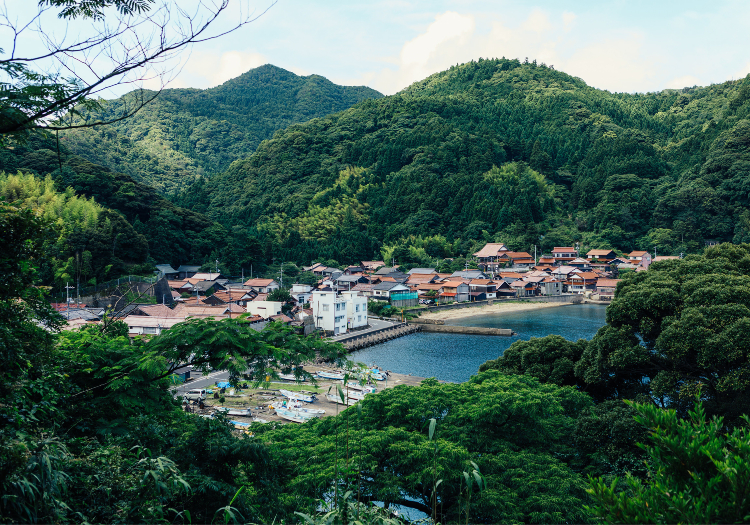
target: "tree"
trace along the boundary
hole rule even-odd
[[[617,479],[608,484],[601,479],[591,479],[589,491],[596,503],[591,508],[595,515],[609,523],[739,523],[750,521],[750,431],[747,426],[750,421],[747,416],[743,416],[744,426],[727,433],[721,417],[707,418],[702,403],[698,400],[686,419],[679,418],[676,410],[664,410],[649,404],[631,404],[638,413],[637,421],[650,429],[651,445],[641,445],[648,455],[649,476],[647,481],[628,476],[622,489],[618,488]]]
[[[259,429],[259,438],[269,446],[269,452],[280,475],[273,502],[282,514],[298,511],[314,512],[320,501],[337,483],[340,491],[361,492],[361,500],[403,505],[430,514],[436,498],[439,523],[454,522],[466,511],[461,482],[465,471],[471,472],[474,461],[486,478],[486,489],[471,497],[471,522],[476,523],[534,522],[584,522],[588,517],[582,506],[586,501],[583,480],[563,460],[576,455],[569,440],[577,416],[591,403],[587,396],[568,387],[541,384],[532,378],[504,375],[496,371],[487,371],[462,384],[442,384],[433,379],[425,380],[419,387],[397,386],[367,397],[338,416],[311,422],[301,426]],[[362,444],[348,450],[350,470],[336,471],[336,454],[346,454],[346,420],[351,418],[351,440]],[[431,441],[428,430],[432,418],[436,420],[437,430]],[[255,475],[248,471],[251,481]]]
[[[170,80],[176,70],[173,61],[181,51],[192,45],[214,39],[236,30],[257,18],[244,14],[227,30],[211,32],[220,16],[229,6],[229,0],[220,0],[212,4],[200,3],[197,11],[191,13],[168,1],[158,4],[153,0],[40,0],[36,12],[20,14],[28,19],[19,23],[16,17],[6,11],[0,16],[3,26],[11,32],[13,37],[4,51],[8,55],[0,60],[0,69],[10,79],[0,87],[0,140],[7,140],[12,136],[23,136],[33,129],[57,130],[95,126],[127,118],[153,100]],[[93,98],[117,86],[138,85],[154,79],[161,87],[156,91],[136,90],[117,114],[110,114]],[[60,38],[47,28],[52,9],[58,9],[57,17],[67,21],[89,21],[88,32]],[[43,52],[27,54],[15,44],[29,33],[35,33],[45,48]]]

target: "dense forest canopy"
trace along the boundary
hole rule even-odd
[[[318,75],[301,77],[283,69],[268,64],[249,71],[214,88],[206,89],[165,89],[145,108],[132,117],[107,126],[68,131],[60,139],[71,151],[114,171],[126,173],[138,181],[145,182],[163,195],[183,190],[198,178],[224,171],[231,162],[251,154],[263,140],[271,138],[275,132],[297,123],[343,110],[365,99],[383,97],[379,92],[366,87],[339,86]],[[104,102],[105,114],[118,115],[136,94],[130,94],[118,99]]]
[[[347,260],[376,255],[383,245],[409,247],[407,237],[441,235],[452,245],[460,239],[457,256],[468,253],[479,242],[496,240],[524,250],[580,243],[584,248],[649,249],[661,254],[698,253],[707,241],[745,241],[750,235],[747,180],[750,143],[750,78],[711,86],[642,94],[611,93],[587,86],[582,80],[539,64],[500,59],[472,61],[431,76],[395,95],[362,102],[345,111],[292,126],[260,144],[256,152],[207,181],[200,180],[176,200],[183,205],[204,211],[223,224],[251,226],[280,257],[306,261],[314,257]]]
[[[54,247],[47,250],[49,257],[39,270],[44,284],[63,284],[74,275],[82,285],[98,283],[127,274],[152,275],[154,263],[182,264],[195,261],[199,264],[219,258],[228,263],[224,270],[234,275],[241,273],[243,267],[263,260],[263,251],[258,241],[242,228],[226,228],[200,213],[177,206],[159,195],[154,189],[130,177],[71,154],[62,145],[58,153],[55,139],[32,133],[25,141],[10,148],[0,149],[0,197],[9,202],[21,201],[45,215],[57,214],[61,222]],[[70,214],[74,220],[62,220]],[[78,209],[87,210],[84,216]]]

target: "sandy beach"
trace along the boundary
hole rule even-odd
[[[545,302],[517,302],[503,302],[477,307],[468,307],[464,308],[423,313],[419,318],[438,320],[447,320],[479,316],[490,314],[508,313],[513,312],[536,310],[544,308],[568,306],[573,303]]]

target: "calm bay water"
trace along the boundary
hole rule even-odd
[[[519,335],[511,337],[502,337],[431,333],[419,333],[410,335],[352,353],[351,359],[368,364],[376,364],[382,368],[393,372],[424,377],[435,377],[440,380],[459,382],[467,381],[485,361],[497,358],[515,341],[556,334],[571,340],[592,338],[598,329],[605,324],[605,307],[597,305],[568,305],[527,311],[492,314],[446,321],[446,324],[503,328],[510,328]]]

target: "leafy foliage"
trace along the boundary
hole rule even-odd
[[[747,522],[750,518],[750,434],[747,427],[748,419],[744,417],[745,428],[737,428],[725,434],[722,418],[708,419],[699,401],[686,420],[680,419],[675,410],[662,410],[652,405],[635,405],[639,421],[650,429],[651,445],[643,446],[648,455],[649,480],[645,481],[629,476],[626,480],[626,490],[618,490],[615,480],[609,486],[600,479],[590,481],[590,491],[596,503],[592,508],[595,514],[609,523],[734,523]]]
[[[653,263],[648,271],[627,274],[618,286],[615,297],[607,310],[607,325],[601,328],[591,341],[570,342],[555,336],[516,342],[499,359],[482,364],[481,370],[497,369],[509,373],[533,376],[542,381],[573,386],[592,395],[596,401],[619,399],[651,400],[661,406],[676,409],[681,416],[686,416],[695,395],[701,391],[705,409],[710,415],[724,415],[730,424],[750,409],[750,350],[745,343],[747,326],[750,322],[750,245],[723,244],[706,250],[704,255]]]
[[[564,437],[575,425],[575,419],[590,403],[587,397],[570,389],[541,384],[531,379],[507,376],[492,371],[481,374],[462,384],[441,384],[434,380],[425,380],[420,387],[398,386],[371,396],[338,416],[301,425],[258,430],[276,464],[281,490],[273,495],[274,506],[283,512],[315,508],[317,499],[330,496],[333,486],[339,485],[339,494],[349,491],[360,501],[372,500],[415,508],[431,515],[434,479],[444,480],[437,487],[437,506],[441,522],[456,520],[466,507],[466,489],[463,472],[472,472],[472,460],[486,477],[486,489],[471,496],[471,523],[491,523],[517,521],[552,522],[586,520],[582,505],[586,500],[581,479],[561,458],[569,458],[572,450]],[[433,417],[437,423],[431,440],[427,429]]]

